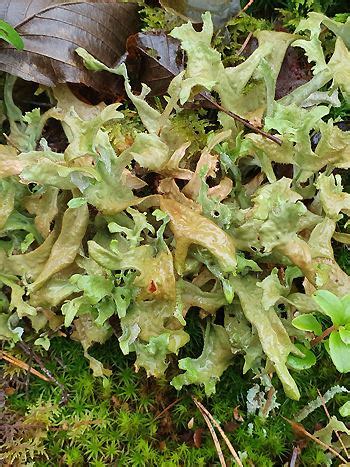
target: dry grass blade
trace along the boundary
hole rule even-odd
[[[182,399],[182,397],[177,399],[170,404],[156,416],[154,420],[158,420],[160,418]]]
[[[226,467],[226,464],[222,451],[218,438],[209,418],[206,414],[201,407],[200,403],[194,398],[193,399],[193,400],[195,404],[201,413],[209,429],[215,445],[219,458],[222,467]]]
[[[253,35],[253,34],[254,33],[250,32],[244,42],[239,50],[236,55],[239,56],[243,53],[247,46]]]
[[[208,417],[218,430],[230,451],[234,459],[239,467],[243,467],[242,461],[240,459],[236,451],[229,440],[219,424],[205,407],[198,400],[193,397],[192,398],[197,407]]]
[[[345,458],[334,449],[330,446],[323,442],[319,439],[307,431],[303,426],[284,417],[281,417],[285,420],[294,428],[299,432],[305,436],[306,436],[321,446],[325,449],[329,451],[341,460],[344,464],[349,465]]]
[[[0,354],[0,358],[1,358],[11,364],[29,372],[34,375],[46,382],[50,382],[49,378],[33,368],[26,363],[19,359],[10,355],[3,351]]]

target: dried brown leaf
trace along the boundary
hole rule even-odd
[[[95,57],[110,67],[115,66],[125,51],[126,40],[130,34],[135,34],[139,28],[138,20],[137,5],[121,3],[114,0],[65,1],[59,0],[2,0],[0,7],[0,17],[13,26],[22,37],[25,46],[23,51],[19,51],[3,41],[0,46],[0,69],[13,75],[48,86],[53,86],[59,83],[81,83],[100,91],[108,90],[110,95],[120,92],[123,88],[122,83],[116,77],[105,72],[99,73],[92,73],[85,69],[81,59],[75,52],[76,48],[82,47]]]
[[[133,75],[137,76],[138,82],[147,84],[151,89],[151,95],[156,96],[164,95],[166,92],[172,79],[184,69],[184,55],[181,50],[179,41],[169,36],[163,32],[146,32],[136,34],[130,37],[127,42],[127,50],[128,54],[127,61],[129,71]]]

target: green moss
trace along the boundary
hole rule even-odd
[[[89,465],[100,466],[104,465],[191,466],[204,466],[217,463],[217,454],[204,420],[192,402],[191,393],[199,398],[222,425],[233,445],[257,466],[283,465],[290,458],[295,441],[291,427],[281,416],[291,419],[309,401],[318,396],[317,389],[324,392],[336,383],[350,385],[349,377],[339,377],[321,347],[318,353],[319,363],[314,369],[293,375],[300,385],[302,396],[301,402],[286,400],[277,383],[278,401],[283,405],[275,411],[275,415],[266,419],[246,414],[246,395],[252,378],[242,376],[242,362],[240,358],[223,376],[217,387],[217,392],[210,400],[206,399],[200,389],[190,387],[190,392],[177,393],[165,381],[157,382],[146,378],[144,373],[133,373],[132,360],[122,355],[116,341],[94,348],[92,354],[103,361],[114,371],[110,380],[95,379],[91,374],[79,344],[63,338],[54,338],[52,342],[50,359],[44,363],[66,388],[69,394],[67,405],[60,406],[61,389],[53,384],[47,383],[35,377],[31,377],[28,394],[20,384],[20,379],[25,380],[26,374],[19,375],[19,386],[14,395],[8,398],[6,412],[20,428],[18,434],[21,438],[7,440],[2,454],[7,462],[13,462],[14,451],[17,461],[24,463],[24,459],[39,466],[57,465],[62,464],[70,466]],[[324,465],[325,453],[311,443],[301,452],[302,465]],[[326,423],[327,418],[321,406],[303,422],[305,427],[312,432],[316,423]],[[327,404],[331,414],[336,414],[339,408],[347,399],[347,394],[340,394]],[[199,348],[190,348],[194,356],[201,346],[200,332],[188,317],[188,330],[196,335]],[[193,432],[199,428],[204,428],[201,446],[197,449],[193,444]],[[158,414],[180,396],[181,400],[161,417],[157,418]],[[234,419],[233,412],[238,405],[244,422],[238,422]],[[194,421],[192,430],[187,427],[192,417]],[[224,455],[229,459],[229,453],[223,444]]]
[[[272,22],[265,19],[261,19],[245,14],[230,20],[227,24],[225,29],[218,32],[214,40],[214,46],[222,55],[222,59],[224,66],[233,66],[244,60],[244,55],[241,49],[246,39],[252,34],[258,30],[271,30],[273,26]]]
[[[140,15],[142,23],[142,30],[145,31],[156,30],[160,30],[171,31],[175,27],[180,25],[184,23],[184,20],[183,20],[177,16],[170,13],[161,8],[156,8],[148,6],[144,6],[140,11]]]

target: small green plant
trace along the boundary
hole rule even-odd
[[[324,314],[331,319],[332,325],[322,333],[322,327],[320,323],[313,314],[307,314],[296,317],[292,322],[297,329],[312,332],[317,335],[325,338],[329,336],[328,340],[321,339],[324,343],[325,347],[329,354],[337,370],[342,373],[346,373],[350,372],[350,294],[340,298],[331,292],[324,290],[317,290],[313,296],[314,300]]]
[[[0,39],[5,41],[12,45],[17,49],[21,50],[24,48],[24,44],[22,39],[15,29],[9,24],[6,22],[0,19]]]

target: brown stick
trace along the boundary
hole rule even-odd
[[[212,96],[205,92],[202,92],[200,95],[204,97],[208,101],[216,108],[221,111],[225,113],[248,128],[254,132],[259,134],[272,141],[279,145],[282,145],[282,141],[277,137],[266,132],[256,127],[247,120],[232,112],[226,109],[216,102],[216,100],[212,98]]]
[[[21,360],[6,353],[6,352],[2,351],[0,354],[0,358],[1,358],[11,364],[20,368],[27,371],[43,380],[43,381],[50,382],[50,379],[49,379],[44,375]]]
[[[242,14],[252,5],[253,5],[253,4],[255,0],[249,0],[249,2],[237,13],[235,17],[239,17]]]
[[[193,400],[196,405],[207,415],[214,425],[218,430],[224,440],[232,455],[239,467],[243,467],[243,464],[234,448],[219,424],[206,408],[199,402],[196,398],[192,397]]]
[[[333,331],[337,328],[333,325],[328,328],[319,336],[318,336],[311,340],[310,345],[311,343],[311,347],[313,347],[320,343],[321,342],[333,332]]]

